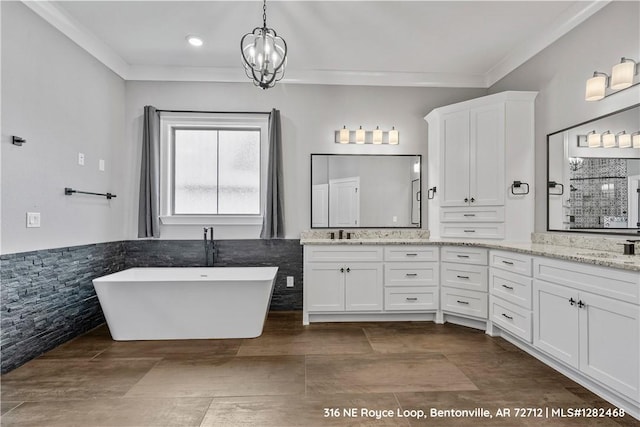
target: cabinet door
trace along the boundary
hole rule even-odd
[[[589,293],[582,292],[579,299],[586,304],[579,310],[580,322],[580,370],[599,381],[635,400],[640,400],[640,307],[623,302]]]
[[[335,263],[308,263],[305,267],[304,297],[306,300],[307,311],[312,312],[341,311],[345,311],[345,293],[344,288],[345,274],[339,270],[345,266]]]
[[[505,188],[505,162],[504,157],[505,147],[504,136],[505,132],[504,113],[504,103],[472,109],[470,113],[470,128],[469,193],[470,205],[475,206],[495,206],[504,204]]]
[[[442,190],[441,206],[467,206],[469,197],[469,111],[462,111],[443,115],[441,126],[442,132],[440,147],[441,152],[440,159],[441,170],[440,179]]]
[[[539,280],[534,280],[534,333],[533,342],[535,347],[578,369],[579,361],[579,311],[576,304],[571,305],[570,300],[578,301],[578,292],[574,290]]]
[[[382,310],[383,288],[383,271],[381,263],[348,263],[345,273],[345,307],[346,311],[375,311]]]

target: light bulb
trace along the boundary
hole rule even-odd
[[[588,147],[591,148],[596,148],[601,146],[601,135],[599,134],[594,131],[592,131],[587,135]]]
[[[364,144],[365,142],[365,132],[362,128],[362,126],[360,126],[360,128],[356,130],[356,144]]]
[[[616,138],[614,133],[613,135],[610,131],[606,131],[606,132],[602,134],[602,144],[604,148],[612,148],[616,146]]]
[[[607,84],[607,75],[603,73],[594,72],[594,76],[586,81],[586,89],[585,100],[590,101],[595,101],[603,99],[605,96],[605,92]]]
[[[340,129],[339,134],[339,143],[344,144],[348,144],[349,142],[349,131],[344,125],[343,129]]]
[[[632,144],[633,148],[639,148],[640,150],[640,132],[636,132],[632,134]]]
[[[396,145],[399,143],[399,134],[397,130],[395,130],[395,127],[392,127],[392,130],[389,131],[389,144]]]
[[[186,38],[186,39],[190,45],[197,47],[199,47],[203,45],[203,40],[200,38],[196,36],[192,35],[188,35]]]
[[[632,145],[631,135],[626,133],[625,131],[620,132],[622,133],[617,134],[618,142],[618,147],[621,148],[630,148]]]
[[[380,130],[378,126],[377,126],[375,130],[373,132],[373,144],[382,144],[383,133],[382,130]]]

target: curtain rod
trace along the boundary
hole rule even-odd
[[[265,114],[269,116],[270,112],[250,111],[212,111],[190,110],[177,110],[155,109],[158,113],[162,112],[183,113],[199,113],[222,114]]]

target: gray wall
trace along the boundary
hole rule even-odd
[[[126,83],[126,123],[128,150],[121,155],[128,163],[128,169],[121,176],[122,186],[127,188],[124,202],[129,216],[125,224],[129,238],[136,237],[137,189],[140,152],[142,106],[149,104],[163,109],[230,111],[268,111],[274,107],[281,111],[282,122],[285,192],[286,238],[299,238],[300,231],[310,228],[310,153],[371,154],[422,154],[426,158],[427,125],[423,118],[432,108],[485,95],[486,89],[424,88],[294,85],[280,84],[266,91],[256,89],[251,83],[144,82],[130,81]],[[396,146],[344,145],[334,143],[334,132],[344,125],[353,129],[361,125],[367,129],[390,129],[393,125],[400,131],[400,144]],[[184,227],[177,232],[169,232],[163,228],[165,238],[187,239],[200,237],[201,226]],[[216,236],[222,239],[239,237],[230,234],[221,226],[216,226]]]
[[[612,66],[618,63],[622,56],[640,60],[640,2],[625,2],[615,1],[607,6],[491,87],[488,92],[494,93],[506,90],[529,90],[540,91],[535,103],[536,185],[535,231],[546,231],[546,135],[636,103],[640,102],[640,86],[633,87],[597,102],[588,102],[584,100],[586,81],[595,70],[610,74]]]
[[[87,191],[121,193],[122,187],[117,186],[114,177],[119,174],[118,167],[121,158],[124,130],[125,85],[123,80],[19,2],[2,2],[2,133],[1,137],[2,163],[2,253],[7,253],[118,240],[125,237],[121,224],[125,201],[119,197],[108,202],[105,198],[64,195],[64,187],[72,187]],[[27,211],[41,213],[41,228],[25,228]],[[11,135],[23,136],[28,142],[20,147],[11,144]],[[78,166],[78,152],[85,153],[85,166]],[[106,171],[98,171],[98,159],[105,159]]]

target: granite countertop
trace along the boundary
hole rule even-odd
[[[640,272],[640,255],[625,255],[615,252],[539,243],[512,243],[501,241],[480,240],[472,241],[419,238],[368,238],[333,240],[326,238],[309,237],[300,239],[300,244],[331,245],[433,245],[472,246],[493,249],[499,249],[536,256],[540,256],[608,267]]]

